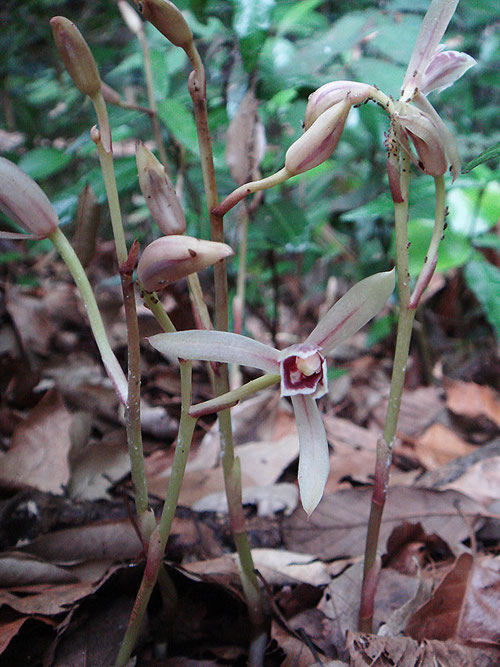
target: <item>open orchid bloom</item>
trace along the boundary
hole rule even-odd
[[[400,106],[413,102],[427,119],[428,130],[422,130],[427,138],[415,132],[406,120],[404,111],[396,120],[402,130],[407,132],[413,142],[418,155],[418,162],[423,170],[432,175],[441,175],[441,156],[444,155],[455,179],[460,172],[460,160],[454,137],[425,96],[435,90],[440,91],[450,86],[477,62],[473,58],[464,53],[444,49],[440,42],[456,9],[459,0],[433,0],[430,7],[423,20],[417,39],[403,82],[400,102]],[[407,112],[406,116],[411,116],[411,112]],[[407,150],[404,141],[402,147]]]
[[[372,275],[356,284],[323,316],[315,328],[302,344],[293,345],[281,351],[241,335],[225,332],[202,330],[193,330],[152,336],[149,341],[154,348],[168,357],[239,364],[255,367],[264,371],[281,375],[281,396],[291,396],[299,435],[300,452],[298,477],[302,504],[307,513],[311,514],[321,499],[329,471],[329,454],[325,431],[315,399],[324,395],[328,389],[325,357],[338,345],[355,333],[382,309],[394,288],[395,279],[394,270]]]

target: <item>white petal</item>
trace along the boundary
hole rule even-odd
[[[261,369],[267,372],[279,374],[279,352],[271,347],[241,335],[225,332],[201,330],[189,330],[155,335],[148,339],[152,346],[165,356],[192,360],[211,361],[230,363],[237,363]]]
[[[301,500],[304,509],[309,516],[321,500],[329,472],[329,449],[324,426],[315,400],[309,396],[298,395],[290,397],[294,408],[299,437],[299,444],[300,448],[298,478]]]
[[[449,87],[464,74],[469,69],[478,63],[473,57],[465,53],[452,50],[446,50],[435,53],[429,62],[423,76],[421,86],[421,94],[426,95],[435,90],[439,92]]]
[[[458,0],[433,0],[424,18],[419,31],[414,49],[404,79],[402,96],[405,100],[413,97],[415,88],[420,88],[424,72],[432,57],[435,53],[458,4]]]
[[[329,354],[334,347],[356,332],[382,309],[394,289],[396,272],[392,271],[375,274],[361,281],[355,285],[329,310],[306,340],[305,343],[321,348],[322,354]]]

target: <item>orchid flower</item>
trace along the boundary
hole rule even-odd
[[[281,351],[241,335],[217,331],[195,330],[155,335],[149,338],[150,345],[168,357],[246,365],[281,376],[281,396],[290,396],[294,409],[299,437],[300,450],[298,479],[302,504],[309,516],[320,501],[329,474],[329,456],[326,435],[316,400],[327,393],[328,388],[325,356],[331,355],[333,349],[360,329],[382,309],[394,288],[395,279],[394,270],[370,276],[355,285],[322,317],[315,328],[303,343],[293,345]]]
[[[394,115],[396,122],[412,139],[418,155],[418,161],[411,156],[425,172],[435,176],[444,174],[442,156],[450,166],[454,179],[459,175],[461,165],[455,139],[427,98],[428,94],[436,90],[440,92],[451,85],[476,63],[474,58],[465,53],[444,49],[440,42],[457,7],[458,0],[433,0],[422,22],[414,49],[403,82],[400,100],[396,103],[397,111]],[[421,117],[416,119],[413,108],[413,118],[408,118],[412,113],[408,111],[411,101],[421,113]],[[415,132],[416,126],[422,128],[422,124],[427,124],[427,129],[420,132]],[[408,153],[408,147],[403,140],[402,146]],[[434,159],[436,152],[438,157]]]

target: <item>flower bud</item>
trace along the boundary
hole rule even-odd
[[[153,218],[160,228],[164,235],[176,235],[183,234],[186,229],[186,222],[182,208],[173,186],[161,163],[143,143],[139,142],[136,149],[136,157],[140,189]]]
[[[168,0],[136,0],[139,10],[146,20],[150,22],[174,45],[186,49],[192,45],[193,37],[191,30],[181,12],[173,3]]]
[[[448,165],[445,147],[440,133],[429,115],[410,105],[401,102],[397,104],[398,111],[393,116],[404,133],[398,131],[398,139],[405,151],[411,155],[408,141],[405,134],[411,138],[418,156],[417,164],[424,172],[433,176],[441,176],[446,172]]]
[[[145,248],[140,258],[137,269],[137,276],[144,289],[148,291],[156,291],[171,283],[210,266],[220,260],[233,255],[232,249],[227,244],[197,239],[189,236],[172,235],[160,238],[154,241]]]
[[[288,150],[285,157],[285,168],[291,176],[302,173],[317,166],[330,157],[337,145],[343,130],[351,105],[350,96],[346,96],[342,101],[329,108],[317,118],[309,128]]]
[[[305,116],[304,126],[306,130],[312,125],[317,118],[329,108],[345,99],[346,96],[349,95],[351,105],[356,105],[361,104],[367,100],[370,94],[370,86],[366,84],[352,81],[334,81],[323,85],[309,96]]]
[[[59,224],[58,218],[48,198],[35,181],[18,167],[7,159],[0,157],[0,209],[9,217],[24,229],[33,234],[39,239],[45,238],[55,231]]]
[[[79,91],[93,99],[101,89],[101,81],[95,61],[85,40],[76,26],[65,17],[55,16],[50,21],[56,46],[68,72]]]
[[[130,31],[134,33],[138,37],[144,29],[142,21],[135,10],[130,6],[126,0],[118,0],[118,7],[123,19]]]

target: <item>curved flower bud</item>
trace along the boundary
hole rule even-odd
[[[402,98],[406,101],[411,101],[421,87],[424,73],[437,49],[458,4],[458,0],[433,0],[424,18],[419,31],[414,49],[403,81]]]
[[[400,103],[394,117],[397,122],[396,131],[400,142],[403,148],[410,156],[414,160],[408,141],[404,134],[405,133],[410,137],[415,147],[418,157],[417,164],[424,172],[433,176],[441,176],[446,172],[448,165],[445,148],[441,133],[429,115],[405,103]]]
[[[46,238],[56,230],[59,224],[58,218],[49,200],[38,184],[16,165],[5,158],[0,157],[0,209],[9,217],[25,230],[32,233],[39,239]]]
[[[290,176],[302,173],[319,165],[329,158],[339,142],[351,105],[350,97],[346,96],[342,101],[329,108],[317,118],[311,126],[304,133],[288,150],[285,157],[285,168]]]
[[[84,38],[74,23],[64,17],[56,16],[50,20],[55,43],[59,53],[64,62],[65,66],[75,85],[81,93],[94,98],[101,89],[101,81],[95,61],[89,48]]]
[[[184,17],[178,8],[173,3],[168,0],[136,0],[139,10],[146,20],[150,22],[174,45],[185,49],[189,49],[193,41],[193,35]]]
[[[451,50],[438,50],[429,61],[422,78],[420,91],[424,96],[435,90],[440,92],[450,86],[464,74],[469,69],[478,63],[472,56],[465,53]]]
[[[169,284],[212,265],[218,261],[234,254],[231,248],[227,244],[197,239],[192,237],[171,235],[163,237],[154,241],[145,248],[140,258],[137,269],[137,275],[140,282],[146,291],[157,291]]]
[[[140,189],[153,218],[160,228],[164,235],[176,235],[183,234],[186,229],[186,222],[182,208],[173,186],[161,163],[143,143],[139,142],[136,148],[136,157]]]
[[[305,344],[291,345],[283,351],[280,362],[281,384],[281,396],[293,396],[299,394],[310,395],[314,398],[319,398],[327,392],[327,377],[326,360],[315,346]]]
[[[309,96],[305,114],[304,126],[306,130],[314,123],[317,118],[329,108],[342,101],[349,95],[351,105],[359,105],[366,101],[370,95],[370,85],[352,81],[334,81],[323,85],[315,91]]]

